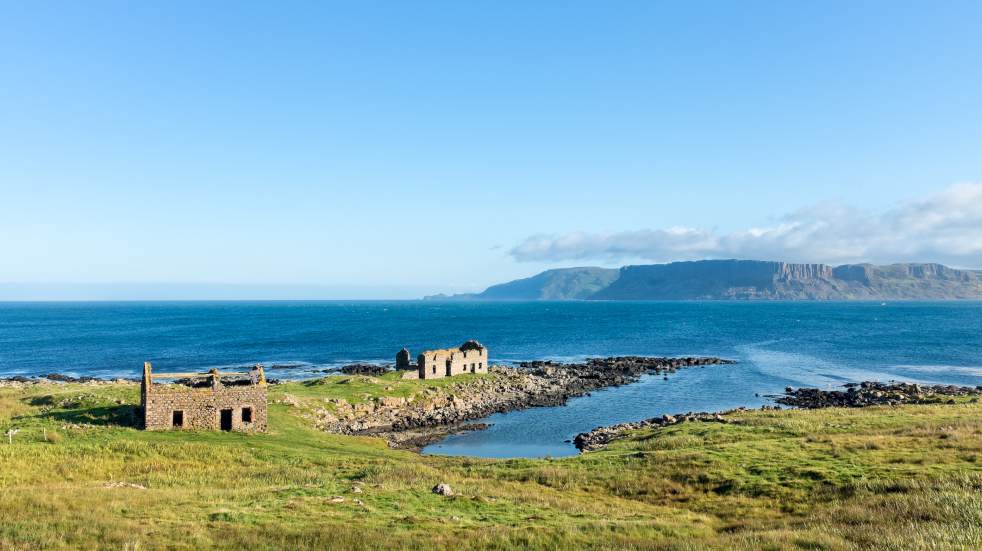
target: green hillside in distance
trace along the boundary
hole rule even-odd
[[[476,300],[570,300],[587,299],[610,286],[619,277],[619,270],[595,267],[577,267],[547,270],[531,277],[492,286],[480,293],[455,295],[451,296],[441,295],[425,298],[432,299]]]
[[[833,265],[746,260],[706,260],[659,264],[626,266],[619,269],[584,267],[548,270],[532,277],[492,286],[480,293],[448,296],[442,295],[425,298],[456,300],[925,300],[982,299],[982,272],[952,268],[936,263],[911,263],[884,265],[861,264]]]

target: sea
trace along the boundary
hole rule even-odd
[[[0,378],[54,373],[105,378],[137,378],[147,360],[160,372],[242,367],[262,362],[270,378],[287,380],[335,375],[339,367],[354,362],[394,362],[395,353],[404,346],[412,351],[456,345],[473,338],[488,346],[491,363],[514,364],[526,360],[547,359],[570,362],[596,357],[624,355],[673,356],[716,356],[736,360],[736,364],[688,368],[666,376],[646,376],[634,384],[602,390],[569,401],[566,406],[538,408],[493,415],[479,421],[491,427],[453,435],[424,449],[424,453],[489,457],[561,457],[578,453],[570,442],[575,435],[599,426],[688,411],[712,411],[769,404],[786,386],[831,389],[866,380],[982,385],[982,302],[579,302],[273,301],[265,302],[140,302],[0,303]]]

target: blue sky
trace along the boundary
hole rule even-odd
[[[86,297],[86,285],[98,296],[226,296],[223,285],[244,297],[399,298],[433,292],[472,290],[551,267],[737,256],[832,262],[926,260],[982,269],[982,2],[370,2],[36,2],[4,3],[0,25],[0,281],[0,298]]]

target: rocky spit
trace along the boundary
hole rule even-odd
[[[704,412],[695,412],[657,417],[635,422],[631,422],[608,426],[599,427],[587,432],[578,434],[574,439],[573,443],[576,448],[585,452],[603,449],[612,441],[622,436],[629,431],[648,428],[661,428],[686,422],[702,422],[739,423],[740,420],[724,416],[739,411],[746,411],[745,407],[723,412],[708,413]]]
[[[331,408],[319,408],[314,415],[314,423],[323,430],[333,433],[382,436],[394,447],[419,449],[452,433],[483,428],[465,423],[491,414],[534,407],[563,405],[570,398],[587,394],[594,390],[636,382],[642,375],[670,373],[682,368],[735,363],[721,358],[664,358],[631,356],[592,359],[582,363],[567,364],[549,361],[522,362],[517,368],[494,366],[490,369],[491,377],[475,379],[454,387],[451,393],[441,389],[429,389],[414,398],[380,397],[371,402],[351,404],[342,399],[331,401]]]
[[[845,390],[822,390],[814,388],[785,388],[785,394],[776,398],[777,403],[808,409],[832,407],[864,407],[878,405],[891,405],[954,402],[953,397],[982,395],[982,385],[973,387],[949,385],[921,385],[913,383],[899,383],[893,382],[885,383],[868,381],[857,384],[847,384]]]
[[[52,373],[47,375],[35,377],[19,376],[21,375],[4,378],[0,378],[0,388],[20,388],[37,385],[52,385],[70,383],[79,383],[98,386],[104,385],[139,382],[139,379],[127,379],[123,378],[113,379],[103,379],[85,376],[81,377],[74,377],[56,373]]]

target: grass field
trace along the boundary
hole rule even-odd
[[[456,390],[482,379],[491,379],[500,376],[494,373],[476,374],[463,374],[452,377],[422,380],[416,379],[402,380],[399,372],[392,371],[379,376],[331,376],[299,382],[293,382],[271,387],[276,389],[271,398],[288,396],[311,407],[324,407],[327,399],[342,399],[352,404],[362,403],[381,397],[394,397],[412,399],[423,397],[428,393],[443,392],[451,394]]]
[[[197,432],[143,432],[133,427],[138,385],[45,385],[22,389],[0,388],[0,432],[18,427],[13,444],[0,443],[0,549],[74,548],[149,549],[247,548],[428,549],[596,548],[677,549],[974,549],[982,547],[982,404],[964,401],[958,404],[803,411],[757,411],[735,414],[739,424],[687,423],[656,431],[637,431],[600,452],[565,459],[505,460],[425,456],[387,448],[381,440],[324,434],[310,428],[300,408],[283,403],[286,394],[308,401],[340,397],[353,401],[388,393],[407,397],[423,390],[423,382],[357,378],[320,384],[293,383],[272,387],[268,435]],[[448,482],[457,494],[448,498],[431,493],[432,486]]]

